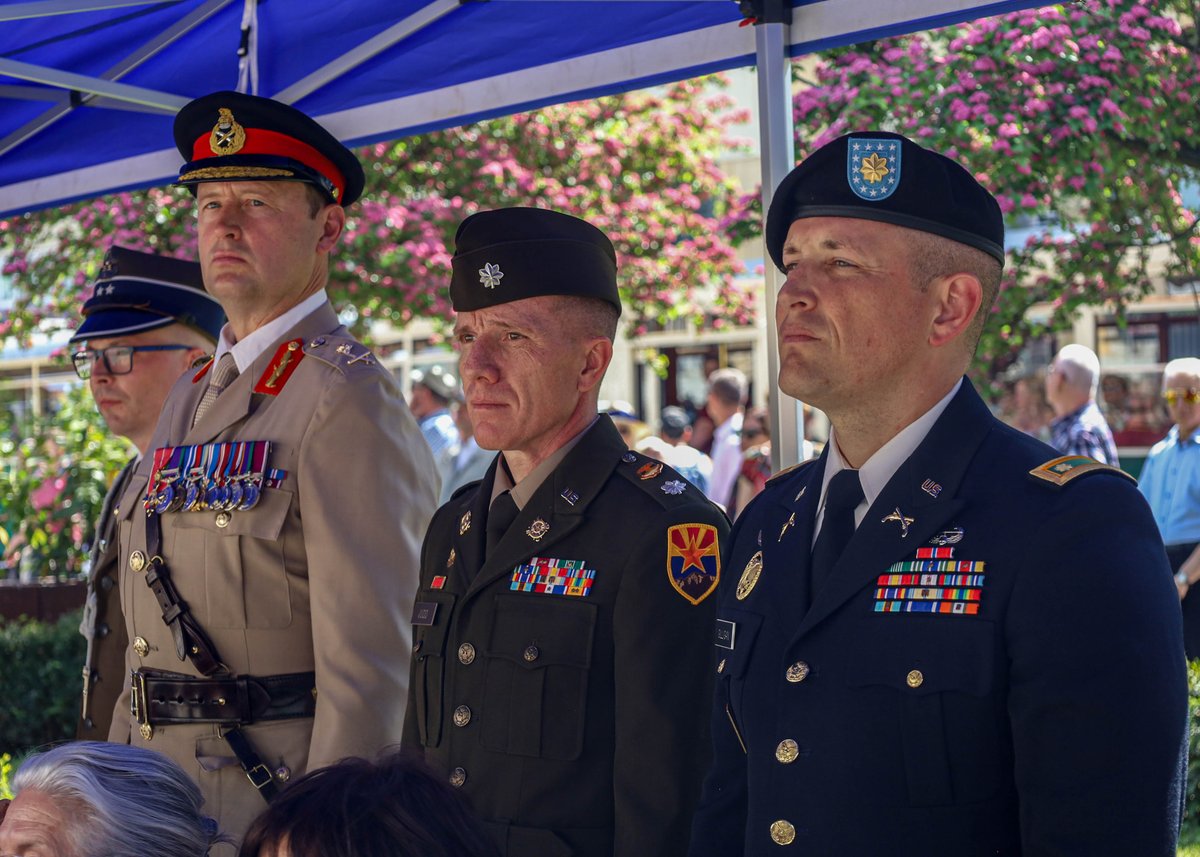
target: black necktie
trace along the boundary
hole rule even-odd
[[[810,593],[814,597],[828,577],[854,533],[855,528],[854,511],[864,497],[857,469],[843,469],[833,476],[827,488],[824,516],[816,542],[813,548],[810,566]]]
[[[504,491],[494,499],[490,507],[486,524],[485,560],[491,554],[494,548],[519,514],[519,510],[509,491]]]

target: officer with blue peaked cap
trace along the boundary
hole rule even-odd
[[[825,411],[833,428],[822,456],[778,473],[737,520],[724,561],[727,574],[718,598],[713,665],[717,686],[712,718],[714,757],[693,826],[689,857],[765,856],[790,853],[904,857],[1060,854],[1167,857],[1176,853],[1187,742],[1187,699],[1179,604],[1153,518],[1129,475],[1088,458],[1067,456],[998,422],[964,376],[999,287],[1004,257],[1004,225],[997,201],[965,167],[896,133],[854,132],[820,147],[784,179],[772,200],[765,227],[767,251],[786,278],[776,302],[780,391]]]
[[[219,303],[203,289],[199,263],[113,245],[106,253],[91,294],[82,307],[83,320],[71,338],[73,362],[78,375],[89,383],[97,406],[111,433],[127,438],[144,455],[163,404],[172,385],[196,359],[212,351],[225,317]],[[83,701],[76,735],[83,740],[107,740],[115,703],[122,687],[127,636],[116,587],[118,564],[114,500],[129,479],[129,464],[116,477],[103,504],[93,539],[85,616],[80,628],[88,642],[84,671]]]

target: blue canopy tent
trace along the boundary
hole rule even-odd
[[[242,89],[296,104],[349,144],[367,144],[560,102],[618,92],[728,68],[758,65],[765,200],[793,163],[790,91],[785,57],[1038,5],[1028,0],[746,0],[361,0],[3,0],[0,4],[0,216],[165,182],[175,175],[180,159],[170,140],[174,111],[195,96],[221,89]],[[784,461],[796,460],[798,425],[794,408],[782,408],[777,447]],[[743,9],[758,8],[761,22],[745,27]]]

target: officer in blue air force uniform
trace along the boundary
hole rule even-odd
[[[777,302],[781,390],[825,410],[834,426],[825,455],[778,475],[737,521],[727,551],[716,626],[717,690],[712,722],[715,755],[693,827],[691,857],[802,853],[840,857],[1034,855],[1173,856],[1180,818],[1186,742],[1186,690],[1179,612],[1162,545],[1132,478],[1087,458],[1065,457],[995,420],[963,375],[1001,278],[1003,227],[998,204],[960,165],[892,133],[856,133],[823,146],[783,180],[767,216],[766,247],[787,278]]]
[[[553,211],[519,208],[482,212],[465,220],[457,233],[451,288],[465,397],[478,441],[484,449],[500,449],[484,479],[464,486],[433,518],[423,548],[421,581],[413,614],[414,660],[404,740],[460,788],[487,821],[504,857],[635,857],[683,855],[708,756],[708,721],[714,677],[709,661],[714,595],[720,575],[720,546],[729,529],[723,513],[670,467],[627,450],[609,416],[597,414],[598,387],[609,362],[619,311],[614,248],[602,232],[585,222]]]

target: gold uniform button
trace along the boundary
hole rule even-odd
[[[789,845],[795,840],[796,834],[795,827],[789,822],[785,820],[777,820],[771,824],[770,829],[771,840],[778,845]]]
[[[455,767],[449,775],[449,783],[456,788],[461,788],[465,783],[467,776],[466,770],[461,767]]]
[[[150,649],[148,642],[140,636],[136,636],[133,643],[133,649],[138,656],[144,658],[148,653]]]
[[[919,670],[914,669],[909,672],[906,677],[906,682],[910,688],[917,688],[921,686],[924,680],[923,673]]]
[[[215,517],[215,523],[217,527],[223,529],[229,526],[232,517],[230,513],[226,511],[219,511]]]
[[[131,570],[136,573],[143,571],[146,565],[146,555],[139,550],[135,550],[130,555],[128,563]]]
[[[786,678],[788,682],[797,683],[804,681],[810,673],[810,668],[808,664],[802,661],[798,661],[787,668],[786,673]]]
[[[154,728],[149,724],[142,724],[139,729],[140,734],[143,739],[148,742],[152,740],[154,735]]]
[[[799,755],[799,747],[796,741],[792,739],[783,739],[777,746],[775,754],[777,760],[783,764],[789,764],[795,761]]]
[[[524,660],[531,663],[537,660],[540,656],[540,651],[536,645],[530,645],[524,649],[523,655]]]
[[[461,705],[456,707],[453,713],[453,719],[454,725],[461,728],[469,724],[472,718],[472,713],[469,707],[465,705]]]
[[[461,664],[468,665],[474,661],[476,656],[476,651],[474,646],[469,643],[462,643],[458,649],[458,658]]]
[[[288,766],[284,765],[279,767],[274,773],[275,779],[282,783],[289,782],[292,772]]]

